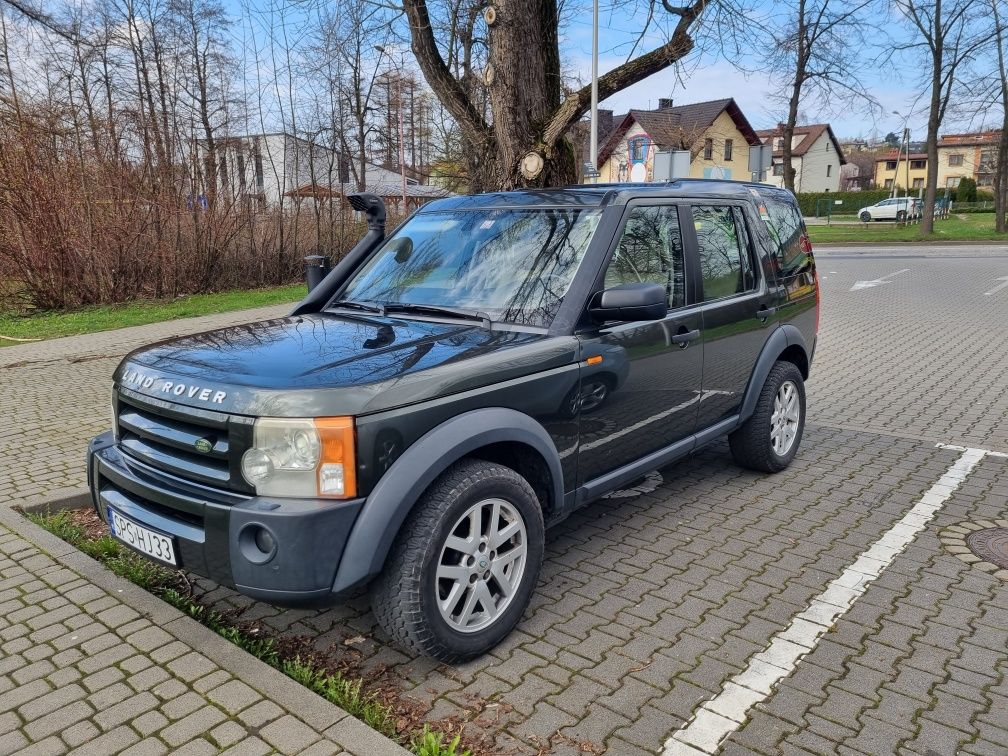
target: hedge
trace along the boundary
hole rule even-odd
[[[891,196],[891,190],[879,189],[870,190],[835,192],[804,192],[796,194],[802,214],[806,216],[816,216],[818,200],[829,200],[831,204],[840,199],[841,205],[832,204],[832,213],[837,214],[853,214],[860,208],[872,205]],[[822,202],[822,211],[825,212],[826,203]]]
[[[818,200],[829,200],[831,204],[831,213],[838,215],[850,215],[855,213],[861,208],[873,205],[882,200],[891,197],[891,189],[870,189],[870,190],[835,192],[804,192],[796,194],[802,214],[808,217],[816,216],[817,209],[826,212],[826,205],[824,201],[821,208],[817,208]],[[976,193],[976,202],[993,202],[993,196],[991,192],[979,189]],[[938,195],[939,199],[944,196],[944,188],[939,188]],[[956,199],[956,193],[954,189],[950,194],[954,202]],[[834,204],[836,200],[841,200],[842,204],[838,205]],[[904,192],[900,189],[901,197]]]

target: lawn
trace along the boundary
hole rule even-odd
[[[0,313],[0,347],[21,343],[15,340],[39,340],[107,330],[162,321],[285,303],[294,302],[304,297],[307,288],[298,284],[272,288],[187,296],[170,300],[142,300],[118,305],[86,308],[65,312],[46,312],[27,315]]]
[[[889,223],[877,223],[846,225],[809,225],[809,235],[813,243],[852,242],[914,242],[969,241],[1008,241],[1004,235],[997,234],[994,229],[994,213],[974,213],[973,214],[951,215],[948,219],[936,219],[934,233],[926,236],[921,234],[919,224],[900,226]]]

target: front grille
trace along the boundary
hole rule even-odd
[[[237,418],[226,414],[168,404],[157,400],[145,401],[144,397],[128,390],[121,390],[117,396],[117,427],[119,447],[123,452],[150,466],[187,480],[242,492],[252,492],[239,473],[241,455],[249,445],[251,426],[245,418]]]

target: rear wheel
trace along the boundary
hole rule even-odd
[[[511,468],[479,460],[463,460],[444,473],[425,493],[403,525],[380,577],[372,585],[372,606],[377,619],[389,635],[403,647],[451,663],[475,657],[494,647],[513,629],[527,605],[535,586],[544,551],[544,526],[539,501],[527,481]]]
[[[905,222],[907,218],[907,211],[898,211],[896,218],[898,222]]]
[[[806,404],[804,383],[800,370],[792,362],[778,361],[773,367],[767,377],[752,416],[737,430],[729,436],[729,443],[734,458],[741,466],[764,472],[777,472],[786,468],[796,455],[803,434]]]
[[[871,221],[871,215],[866,211],[862,211],[859,216],[861,221],[866,223]]]

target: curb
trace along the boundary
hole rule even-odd
[[[42,496],[29,496],[24,503],[10,506],[13,510],[19,509],[24,512],[41,514],[50,513],[56,513],[63,510],[87,508],[92,506],[92,501],[89,489],[82,487],[68,487],[59,489]]]
[[[813,242],[815,249],[841,248],[850,247],[861,248],[873,246],[884,247],[934,247],[953,246],[986,247],[1008,251],[1008,237],[1004,242],[985,240],[898,240],[876,241],[857,241]]]
[[[380,756],[411,753],[399,745],[274,668],[255,658],[180,611],[127,580],[119,577],[99,563],[21,515],[11,507],[0,507],[0,522],[32,543],[58,562],[119,599],[123,603],[146,617],[174,638],[213,659],[216,664],[309,724],[338,745],[357,756]],[[71,506],[54,499],[55,506],[65,509]]]

